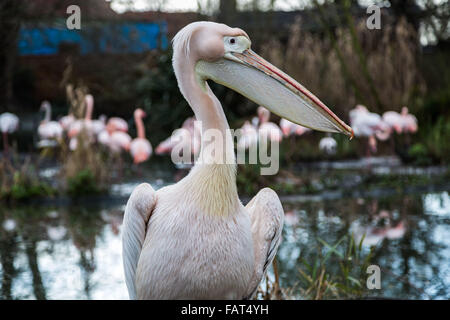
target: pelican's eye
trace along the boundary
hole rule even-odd
[[[250,43],[249,39],[243,36],[228,36],[224,37],[224,42],[225,52],[242,52],[246,50],[250,47]]]

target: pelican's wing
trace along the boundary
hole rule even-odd
[[[122,249],[123,263],[127,288],[129,293],[130,299],[136,299],[135,274],[142,247],[146,233],[146,227],[156,203],[156,193],[152,187],[148,184],[144,183],[134,189],[128,201],[126,206],[123,224]]]
[[[281,237],[284,220],[284,212],[280,201],[276,193],[271,188],[264,188],[247,204],[246,208],[251,218],[254,249],[255,267],[252,279],[249,286],[246,298],[251,299],[256,292],[260,282],[265,275],[276,254],[278,247],[281,242]]]

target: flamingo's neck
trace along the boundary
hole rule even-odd
[[[86,106],[85,120],[88,121],[90,121],[92,118],[93,109],[93,105],[91,103],[87,103]]]
[[[185,180],[192,192],[198,195],[199,203],[202,212],[214,215],[225,216],[238,212],[239,201],[236,184],[236,166],[233,141],[227,120],[220,102],[208,86],[206,79],[202,79],[195,71],[195,62],[187,57],[176,54],[174,58],[174,68],[180,90],[183,95],[193,110],[196,118],[201,123],[201,151],[197,162]]]
[[[50,106],[46,106],[45,109],[45,117],[44,122],[49,122],[51,119],[51,108]]]
[[[142,118],[142,117],[137,114],[135,114],[134,117],[135,117],[135,121],[137,129],[137,137],[143,139],[145,139],[145,129],[144,124]]]

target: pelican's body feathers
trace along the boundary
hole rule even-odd
[[[233,141],[222,105],[208,85],[208,79],[225,85],[283,117],[316,129],[328,132],[340,132],[353,136],[352,129],[341,120],[316,97],[301,85],[252,51],[249,37],[243,30],[211,22],[195,22],[182,29],[174,38],[173,66],[180,91],[194,112],[196,119],[202,123],[200,159],[187,176],[176,184],[155,191],[147,184],[140,185],[131,195],[125,211],[123,234],[123,255],[127,286],[131,298],[144,299],[235,299],[252,298],[260,282],[274,258],[281,240],[284,216],[283,208],[275,192],[267,188],[260,191],[246,207],[242,205],[237,192],[234,146],[226,141]],[[211,129],[220,133],[224,139],[218,139],[208,143],[204,133]]]

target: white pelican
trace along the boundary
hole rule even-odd
[[[254,295],[261,280],[273,260],[280,242],[284,216],[283,208],[276,193],[268,188],[263,189],[244,207],[238,197],[236,183],[236,166],[233,143],[218,143],[222,147],[209,148],[213,143],[205,138],[210,129],[218,131],[229,141],[233,141],[226,117],[219,101],[208,86],[208,79],[227,86],[281,116],[308,127],[327,132],[340,132],[352,136],[352,129],[342,121],[316,97],[293,79],[254,53],[250,48],[251,43],[246,33],[240,29],[211,22],[195,22],[183,28],[173,39],[173,66],[180,90],[194,112],[197,120],[202,122],[202,145],[199,157],[204,160],[195,164],[188,175],[177,183],[155,191],[148,183],[141,184],[133,191],[126,205],[123,228],[123,257],[125,276],[129,294],[131,299],[235,299],[250,298]],[[233,161],[222,162],[220,156],[231,157]]]
[[[0,131],[2,132],[3,138],[3,146],[5,154],[8,153],[9,144],[8,143],[8,135],[14,132],[18,129],[19,125],[19,118],[15,115],[11,113],[7,112],[0,114]]]

